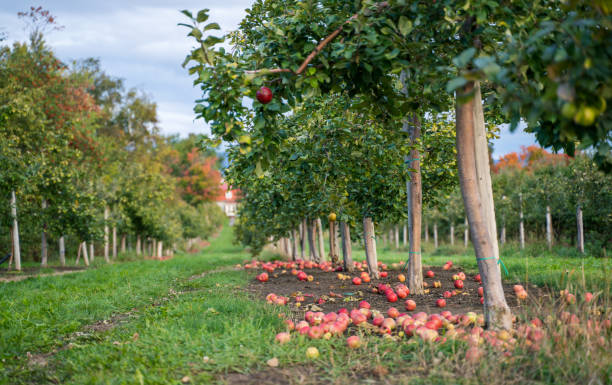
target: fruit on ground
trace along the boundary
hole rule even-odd
[[[399,274],[398,276],[398,280],[401,282],[405,282],[406,279],[404,275],[403,274]]]
[[[435,275],[433,271],[429,270],[426,273],[426,277],[431,278],[433,278]]]
[[[386,292],[386,297],[389,302],[397,302],[398,298],[398,295],[394,292],[390,290]]]
[[[384,271],[380,272],[380,277],[382,278],[386,278],[388,276],[388,272]]]
[[[452,293],[450,291],[446,291],[443,293],[443,297],[446,298],[450,298],[452,297]]]
[[[406,310],[412,311],[413,310],[416,308],[416,304],[415,301],[411,300],[408,300],[405,302],[405,306]]]
[[[361,285],[362,282],[361,278],[357,277],[355,277],[352,279],[352,283],[355,285]]]
[[[526,291],[524,289],[516,293],[517,297],[517,298],[522,300],[526,299],[528,295]]]
[[[587,292],[585,295],[585,299],[584,297],[585,302],[591,302],[592,298],[593,298],[593,294],[591,292]]]
[[[394,307],[390,307],[387,312],[387,315],[392,318],[397,318],[400,314],[398,309]]]
[[[474,278],[475,281],[477,282],[481,282],[481,275],[479,274],[477,274]]]
[[[438,299],[436,302],[436,306],[442,308],[446,306],[446,303],[445,299]]]
[[[355,349],[360,347],[361,345],[361,341],[359,337],[360,336],[351,336],[347,338],[347,344],[351,349]]]
[[[301,271],[299,273],[298,271],[297,278],[301,281],[306,281],[308,279],[308,275],[305,272]]]
[[[263,104],[267,104],[270,103],[273,97],[273,93],[272,92],[268,87],[262,86],[256,93],[256,97],[259,102]]]
[[[464,285],[464,282],[462,280],[458,279],[459,280],[455,280],[454,284],[455,288],[459,289],[463,289]]]
[[[269,278],[268,274],[264,272],[265,273],[262,273],[257,276],[257,280],[261,282],[267,282]]]
[[[317,348],[315,347],[308,347],[306,350],[306,357],[310,359],[315,359],[319,357],[319,352]]]
[[[370,309],[371,307],[369,303],[366,301],[364,300],[360,302],[358,306],[360,307],[358,308],[363,308]]]
[[[483,297],[484,293],[483,287],[482,286],[478,288],[478,295],[481,297]]]
[[[332,221],[336,221],[336,214],[332,212],[333,213],[330,213],[328,217],[329,221],[334,222]]]
[[[275,340],[280,344],[284,344],[290,341],[291,338],[290,333],[286,332],[281,332],[276,335]]]
[[[317,326],[311,326],[308,332],[308,336],[312,339],[319,339],[323,336],[324,332],[324,331],[321,327]]]

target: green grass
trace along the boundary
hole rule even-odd
[[[365,346],[356,351],[346,349],[344,337],[313,341],[293,335],[291,343],[283,346],[273,343],[274,335],[285,328],[278,314],[286,310],[254,301],[245,290],[249,277],[244,270],[224,270],[188,281],[192,275],[241,262],[249,256],[231,242],[231,228],[226,227],[209,247],[197,255],[182,255],[168,261],[136,261],[107,265],[72,275],[28,279],[24,281],[0,285],[0,383],[149,384],[179,384],[184,376],[189,376],[192,383],[224,382],[228,373],[266,371],[268,358],[277,357],[282,368],[291,368],[297,375],[301,370],[311,374],[305,378],[320,383],[363,383],[367,378],[374,382],[382,377],[393,383],[587,383],[591,378],[610,379],[612,369],[608,364],[610,343],[600,349],[593,348],[582,339],[564,341],[565,350],[551,342],[535,353],[517,349],[514,361],[500,363],[499,354],[491,350],[478,366],[468,365],[464,359],[466,344],[458,341],[439,346],[410,341],[386,341],[377,336],[364,336]],[[508,254],[504,261],[511,272],[509,279],[523,280],[525,272],[529,272],[530,281],[552,286],[561,285],[565,270],[580,266],[581,260],[571,257],[542,256],[530,259],[527,271],[524,256]],[[424,253],[424,264],[441,264],[450,259],[470,272],[476,271],[475,258],[459,248]],[[606,262],[592,258],[584,258],[588,285],[605,287],[605,281],[598,282]],[[115,326],[107,330],[94,332],[83,327],[128,311]],[[380,259],[388,263],[406,259],[406,252],[380,248]],[[29,364],[27,352],[44,354],[61,347],[60,351],[44,356],[47,366]],[[316,346],[322,355],[316,360],[310,361],[303,355],[307,346]],[[355,259],[363,259],[362,249],[355,247]]]

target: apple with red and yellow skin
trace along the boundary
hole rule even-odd
[[[298,280],[302,281],[306,281],[308,279],[308,275],[304,272],[303,271],[299,271],[297,274],[297,276]]]
[[[477,282],[481,282],[481,276],[482,275],[478,274],[476,276],[475,274],[474,280]]]
[[[399,274],[398,276],[398,280],[401,282],[405,282],[406,279],[404,274]]]
[[[366,301],[364,300],[360,302],[358,306],[359,308],[363,308],[370,309],[371,307],[369,303]]]
[[[398,309],[394,307],[390,307],[387,312],[387,315],[392,318],[397,318],[399,315],[400,314]]]
[[[267,282],[269,278],[268,274],[264,272],[265,273],[262,273],[257,276],[257,280],[261,282]]]
[[[455,288],[460,290],[463,289],[464,285],[464,282],[462,280],[458,279],[459,280],[455,280],[454,283]]]
[[[273,97],[273,93],[272,92],[268,87],[262,86],[256,93],[256,97],[259,102],[263,104],[267,104],[270,103]]]
[[[360,336],[351,336],[347,338],[347,344],[349,348],[354,349],[359,348],[361,345],[361,341],[359,337]]]
[[[324,332],[322,328],[318,326],[312,326],[308,331],[308,337],[312,339],[319,339],[323,336]]]
[[[416,309],[416,302],[412,300],[406,300],[405,302],[405,306],[406,310],[411,311],[415,309]]]
[[[388,276],[388,272],[384,271],[380,272],[380,277],[382,278],[386,278]]]
[[[433,278],[435,275],[433,271],[429,270],[426,273],[426,277],[431,278]]]
[[[290,333],[286,332],[280,332],[282,333],[278,333],[275,338],[276,342],[277,342],[282,345],[290,341],[291,338]]]
[[[355,285],[361,285],[362,282],[361,278],[357,277],[355,277],[352,279],[352,283]]]
[[[443,293],[443,297],[446,298],[450,298],[452,297],[452,293],[450,291],[446,291]]]
[[[446,303],[445,299],[438,299],[436,302],[436,306],[442,308],[446,306]]]
[[[394,292],[392,290],[388,290],[386,294],[386,297],[388,301],[394,303],[392,302],[397,302],[398,298],[398,295]]]
[[[382,315],[378,315],[374,317],[372,322],[374,326],[378,326],[382,325],[383,321],[384,321],[384,317]]]
[[[585,302],[591,302],[593,298],[593,294],[591,292],[587,292],[584,297]]]
[[[478,288],[478,295],[481,297],[485,296],[484,295],[484,290],[482,286]]]

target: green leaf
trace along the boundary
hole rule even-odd
[[[193,16],[191,12],[187,10],[181,10],[180,12],[190,18],[193,19]]]
[[[461,77],[457,77],[449,81],[447,84],[446,90],[450,93],[454,91],[458,88],[466,84],[467,82],[466,78]]]
[[[476,48],[472,47],[465,50],[459,55],[452,60],[453,64],[454,64],[459,68],[464,68],[474,56],[476,53]]]
[[[202,23],[206,21],[209,17],[208,13],[209,9],[203,9],[199,11],[197,15],[197,19],[196,19],[198,23]]]
[[[210,23],[206,25],[203,30],[205,31],[214,30],[219,30],[221,29],[219,24],[217,23]]]
[[[411,20],[404,16],[401,16],[398,23],[398,27],[400,31],[403,36],[407,36],[412,30],[413,29],[413,25]]]

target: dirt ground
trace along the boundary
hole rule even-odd
[[[446,307],[442,309],[436,306],[436,300],[442,298],[445,291],[453,292],[455,288],[452,276],[463,270],[456,267],[446,270],[439,266],[427,266],[423,268],[424,273],[429,270],[434,271],[434,278],[424,278],[427,293],[422,295],[411,295],[394,303],[387,301],[385,295],[376,293],[372,290],[381,282],[390,285],[394,288],[400,283],[397,276],[403,271],[397,270],[388,270],[388,276],[377,280],[373,279],[369,284],[353,285],[350,279],[344,281],[339,279],[336,272],[324,272],[319,269],[303,269],[306,273],[314,277],[314,281],[299,281],[290,271],[278,270],[271,274],[268,282],[263,283],[256,280],[254,274],[248,288],[259,298],[264,299],[268,293],[290,297],[288,304],[299,320],[305,311],[310,310],[328,312],[337,311],[341,308],[357,308],[360,301],[365,300],[370,303],[371,308],[385,312],[390,307],[395,306],[400,312],[413,313],[419,312],[438,313],[442,310],[447,310],[454,314],[463,314],[470,311],[482,314],[482,307],[478,293],[479,283],[474,280],[474,274],[466,275],[463,289],[457,295],[446,299]],[[503,288],[510,308],[516,308],[520,305],[513,288],[514,283],[506,283]],[[415,301],[417,305],[416,309],[412,311],[405,310],[404,303],[408,298]],[[303,295],[305,299],[298,308],[295,299],[296,295]],[[438,281],[442,284],[440,288],[434,288],[434,281]],[[536,287],[528,287],[529,292],[535,291]],[[359,276],[360,272],[354,272],[351,277]],[[325,303],[318,303],[321,298]]]
[[[21,272],[18,273],[14,270],[9,270],[5,267],[0,269],[0,282],[11,282],[20,281],[32,277],[55,276],[85,271],[86,267],[72,266],[53,266],[44,268],[46,270],[54,270],[51,272],[46,272],[41,274],[41,267],[23,267]]]

